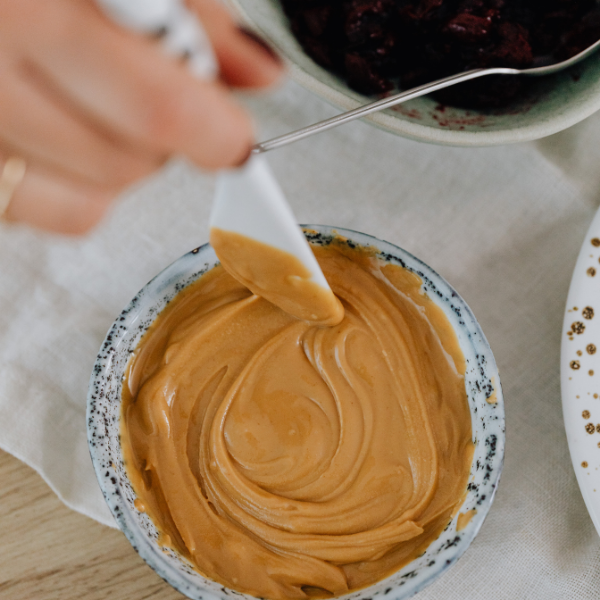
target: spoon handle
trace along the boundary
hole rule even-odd
[[[505,68],[490,68],[486,69],[476,69],[453,75],[394,95],[362,106],[300,129],[257,144],[253,148],[253,153],[263,153],[300,140],[312,135],[332,128],[381,110],[395,106],[404,102],[447,87],[466,81],[493,74],[518,74],[518,70]]]

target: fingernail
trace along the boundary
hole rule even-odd
[[[150,34],[154,38],[159,40],[165,37],[168,33],[169,32],[168,27],[163,25]]]
[[[254,146],[250,145],[243,157],[236,165],[233,165],[237,168],[239,168],[245,165],[253,154],[253,150]]]
[[[263,39],[253,31],[242,26],[239,27],[240,32],[263,48],[269,55],[273,59],[278,63],[282,63],[281,59],[269,44]]]

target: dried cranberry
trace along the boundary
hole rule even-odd
[[[486,7],[486,3],[482,0],[462,0],[457,7],[456,11],[454,11],[454,15],[459,15],[463,13],[475,14],[476,15],[480,14],[485,11]]]
[[[442,30],[448,37],[464,43],[473,43],[483,41],[490,37],[491,28],[491,24],[489,20],[485,18],[476,16],[468,13],[463,13],[458,15],[449,21]]]
[[[346,78],[352,88],[366,94],[380,94],[392,89],[392,80],[407,88],[469,69],[496,66],[523,68],[531,66],[535,60],[544,63],[572,56],[600,37],[600,11],[595,0],[280,0],[290,20],[293,32],[307,53],[320,64]],[[520,78],[486,78],[440,92],[436,95],[447,103],[472,107],[506,105],[521,94],[527,84]]]
[[[416,13],[420,18],[424,18],[429,15],[443,4],[444,0],[420,0],[416,9]]]
[[[572,57],[581,52],[590,45],[600,38],[600,9],[596,9],[590,13],[567,35],[563,44],[557,53],[560,58],[565,59]]]
[[[354,2],[351,7],[347,15],[344,30],[347,40],[352,44],[361,44],[371,40],[375,40],[383,38],[386,33],[386,25],[390,8],[390,2],[382,0],[366,0],[359,2]]]
[[[558,46],[559,46],[567,24],[573,26],[573,19],[569,12],[564,10],[560,10],[546,15],[544,19],[534,26],[531,31],[531,44],[536,54],[541,55],[549,54]]]
[[[332,7],[325,5],[323,6],[319,6],[306,9],[302,14],[307,28],[310,33],[311,34],[316,37],[321,36],[325,31],[329,22],[332,12]]]
[[[393,88],[393,84],[374,69],[372,63],[365,58],[356,53],[351,53],[345,54],[345,68],[350,87],[361,93],[370,94],[380,94],[389,91]]]
[[[519,24],[511,23],[504,23],[499,26],[498,31],[501,41],[491,54],[492,60],[496,65],[514,68],[525,68],[531,65],[533,61],[533,54],[528,39],[528,33],[526,29]]]

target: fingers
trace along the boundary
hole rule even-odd
[[[84,233],[100,219],[118,190],[152,171],[172,154],[183,154],[202,167],[219,168],[240,164],[249,154],[254,135],[251,120],[231,96],[226,84],[247,87],[269,86],[281,75],[281,64],[261,42],[237,28],[224,10],[213,0],[190,0],[203,20],[221,65],[222,82],[205,82],[194,78],[184,65],[167,56],[156,42],[121,29],[108,20],[90,0],[54,0],[50,3],[34,0],[0,1],[0,167],[11,154],[26,159],[28,166],[24,179],[16,189],[4,218],[27,222],[39,228],[65,233]]]
[[[160,157],[137,154],[116,143],[68,110],[32,81],[16,64],[0,54],[0,138],[4,146],[9,148],[15,153],[26,158],[29,164],[36,163],[71,177],[78,178],[87,183],[118,190],[155,170],[162,162]]]
[[[80,234],[86,232],[100,220],[116,193],[126,185],[153,171],[160,162],[160,158],[138,155],[104,136],[63,106],[53,102],[53,98],[39,89],[0,51],[0,132],[0,168],[9,156],[17,156],[26,159],[27,167],[24,179],[16,187],[5,214],[6,220],[24,222],[41,229],[67,234]]]
[[[283,74],[282,62],[268,45],[253,34],[241,28],[237,27],[224,6],[215,0],[191,0],[191,6],[199,17],[210,39],[218,59],[222,77],[230,85],[243,88],[265,87],[273,85]]]
[[[81,234],[86,232],[100,220],[110,205],[111,195],[89,186],[46,172],[35,166],[28,166],[24,178],[14,192],[4,217],[8,221],[25,222],[37,228],[64,234]],[[0,163],[4,163],[5,158],[0,158]]]
[[[184,154],[200,165],[210,169],[239,164],[248,154],[253,138],[253,129],[249,117],[233,100],[224,85],[200,81],[190,76],[185,67],[165,55],[157,45],[146,39],[121,30],[103,18],[90,3],[71,0],[55,0],[51,3],[34,2],[38,17],[34,21],[36,46],[24,48],[32,62],[57,88],[62,96],[67,98],[88,118],[133,146],[155,155]],[[58,35],[62,43],[55,43]],[[29,4],[32,0],[21,0]]]

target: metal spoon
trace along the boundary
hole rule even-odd
[[[392,107],[407,101],[454,85],[463,82],[490,75],[514,75],[543,76],[553,74],[572,66],[586,58],[596,51],[600,46],[600,39],[582,52],[566,60],[553,64],[525,69],[519,69],[499,67],[471,70],[440,79],[368,104],[300,129],[257,144],[253,148],[253,153],[263,153],[278,148],[367,115]]]

